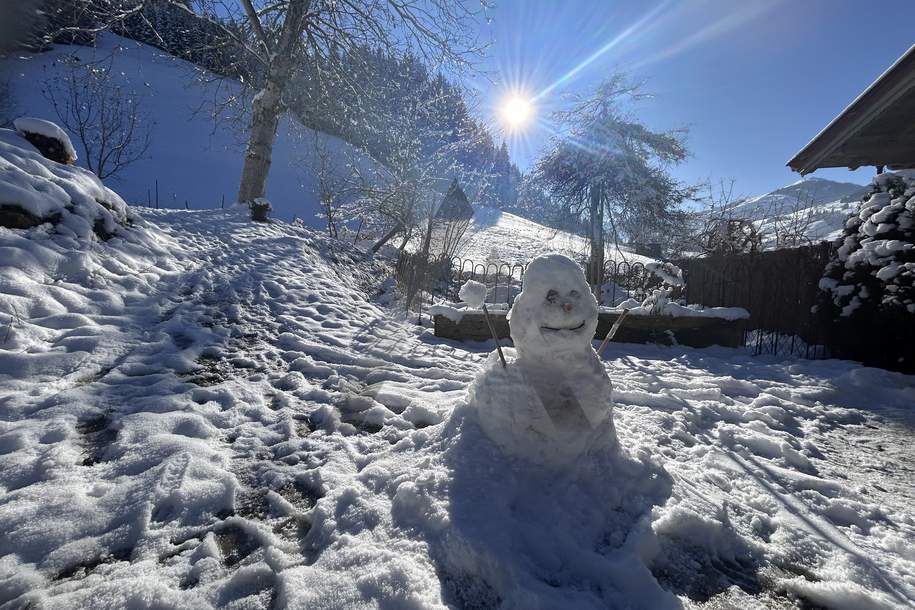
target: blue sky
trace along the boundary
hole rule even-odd
[[[735,178],[735,192],[748,195],[765,192],[800,179],[784,164],[915,41],[915,0],[571,0],[565,1],[501,0],[491,12],[492,19],[482,35],[491,41],[481,73],[470,80],[479,98],[478,112],[495,131],[501,129],[497,109],[507,91],[518,90],[529,96],[539,95],[535,120],[521,133],[507,135],[512,158],[525,170],[531,166],[551,134],[550,112],[565,103],[571,95],[585,93],[616,69],[627,72],[656,97],[642,102],[633,110],[650,126],[659,130],[687,126],[692,158],[674,173],[686,181]],[[815,176],[863,183],[869,180],[874,168],[864,168],[853,173],[845,170],[819,170]],[[590,57],[593,61],[568,75]]]

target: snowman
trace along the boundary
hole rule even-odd
[[[509,314],[510,333],[515,349],[505,349],[506,367],[502,366],[497,356],[492,353],[468,392],[468,405],[476,409],[481,428],[506,454],[542,465],[562,466],[596,453],[616,451],[617,443],[612,417],[612,384],[591,344],[597,325],[598,307],[579,265],[564,255],[550,254],[537,257],[528,265],[523,277],[523,287]]]

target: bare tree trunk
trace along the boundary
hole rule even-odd
[[[416,297],[426,287],[428,274],[430,265],[429,255],[431,240],[431,236],[434,226],[434,209],[430,210],[422,247],[416,262],[413,279],[406,293],[405,305],[408,310]]]
[[[264,87],[254,98],[249,138],[238,195],[238,201],[250,204],[253,200],[266,195],[266,182],[272,159],[272,148],[275,140],[278,123],[283,111],[283,91],[290,78],[294,65],[295,51],[301,40],[305,25],[305,14],[310,4],[310,0],[290,0],[283,24],[283,29],[276,48],[272,49],[249,2],[244,3],[249,12],[249,17],[259,37],[269,52],[270,60]]]
[[[238,202],[250,203],[266,194],[266,182],[272,159],[272,148],[275,140],[278,123],[282,111],[281,86],[271,78],[254,100],[253,105],[249,140],[245,156],[238,196]]]
[[[425,233],[423,240],[422,251],[424,257],[428,258],[431,246],[431,240],[434,227],[434,218],[430,215],[427,225]]]
[[[399,232],[403,228],[403,224],[397,223],[392,229],[374,244],[371,248],[371,253],[377,253],[379,249]]]
[[[404,237],[398,249],[399,252],[403,252],[410,239],[412,235],[412,228],[411,228],[404,232]]]
[[[605,251],[604,244],[602,191],[601,184],[591,186],[589,193],[590,243],[590,256],[588,281],[596,295],[600,295],[600,288],[603,282],[603,272]]]

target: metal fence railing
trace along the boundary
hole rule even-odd
[[[397,262],[396,273],[403,294],[416,296],[408,299],[413,310],[423,307],[422,301],[458,301],[460,287],[468,280],[474,280],[487,285],[487,303],[511,305],[523,287],[523,281],[526,265],[516,262],[495,261],[491,259],[480,261],[458,256],[437,258],[425,260],[418,253],[402,253]],[[640,262],[616,261],[610,260],[605,263],[599,298],[602,305],[616,305],[630,298],[642,300],[661,282]]]

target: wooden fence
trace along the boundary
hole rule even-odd
[[[757,354],[793,355],[808,358],[841,357],[860,361],[873,366],[915,372],[915,315],[901,314],[897,316],[878,314],[869,319],[831,320],[812,311],[821,298],[819,282],[834,251],[832,244],[824,242],[815,245],[756,253],[686,259],[671,261],[683,269],[685,285],[678,297],[704,306],[743,307],[751,313],[745,324],[745,342]],[[421,297],[414,302],[422,313],[423,299],[447,298],[455,301],[459,286],[468,279],[483,281],[489,288],[489,300],[510,304],[521,287],[524,270],[522,266],[488,262],[482,263],[456,258],[421,264],[405,256],[398,263],[398,277],[404,284],[415,287],[409,292]],[[630,296],[640,299],[658,281],[639,264],[618,263],[605,271],[606,279],[614,294],[601,295],[613,303]]]
[[[757,352],[794,353],[808,357],[824,357],[828,328],[811,312],[819,297],[819,281],[832,252],[831,244],[825,242],[811,246],[736,255],[714,256],[676,261],[684,272],[686,283],[683,295],[687,302],[711,306],[743,307],[752,314],[747,323],[747,330],[755,333]],[[811,346],[820,346],[820,354],[811,353]]]
[[[838,357],[860,361],[867,365],[915,373],[915,315],[899,312],[891,314],[877,311],[868,317],[842,318],[834,320],[812,311],[823,296],[818,286],[826,265],[835,252],[832,243],[823,242],[816,245],[750,254],[708,257],[675,261],[683,269],[686,282],[683,295],[687,302],[713,306],[735,306],[747,308],[751,315],[746,324],[747,343],[754,347],[757,354],[787,354],[810,358]]]

